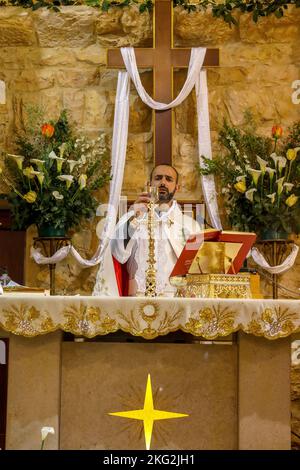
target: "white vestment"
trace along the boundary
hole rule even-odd
[[[182,250],[189,235],[201,231],[197,222],[189,216],[182,213],[176,201],[175,200],[167,211],[155,213],[155,230],[154,228],[155,242],[156,276],[156,291],[158,295],[173,296],[175,289],[169,282],[169,276]],[[134,214],[133,210],[125,214],[120,220],[117,225],[114,237],[111,243],[111,251],[113,256],[122,264],[127,262],[127,268],[129,275],[129,295],[144,295],[146,287],[145,272],[147,268],[148,250],[148,242],[147,213],[135,220],[135,225],[133,228],[129,222],[129,229],[132,235],[127,244],[126,244],[128,221]]]

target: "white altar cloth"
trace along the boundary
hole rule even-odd
[[[237,331],[241,331],[270,339],[277,339],[300,331],[300,300],[238,299],[200,299],[128,297],[62,296],[33,296],[29,294],[0,295],[0,328],[17,335],[31,337],[59,330],[90,338],[99,335],[103,335],[120,330],[148,339],[179,330],[209,339],[225,336]]]

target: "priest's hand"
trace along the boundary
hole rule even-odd
[[[140,194],[136,200],[130,208],[130,210],[134,210],[134,214],[128,219],[127,224],[127,229],[126,231],[127,235],[124,241],[125,247],[125,249],[128,243],[128,242],[132,236],[138,224],[138,220],[142,215],[148,211],[148,207],[147,206],[150,201],[149,193],[145,192]]]
[[[145,192],[142,192],[138,197],[131,208],[132,209],[134,210],[134,217],[139,217],[149,210],[147,206],[150,201],[149,193]]]

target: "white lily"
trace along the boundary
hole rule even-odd
[[[249,201],[253,202],[254,192],[258,191],[257,190],[256,188],[251,188],[253,189],[248,189],[250,190],[246,191],[245,196]]]
[[[41,450],[43,450],[45,441],[49,433],[51,434],[55,434],[55,431],[53,427],[42,427],[41,430],[41,435],[42,441],[41,446]]]
[[[22,167],[23,163],[25,157],[21,155],[9,154],[7,155],[11,157],[15,160],[15,161],[20,171],[21,169],[22,171]]]
[[[285,188],[287,192],[290,192],[294,186],[294,184],[290,183],[284,183],[283,186]]]
[[[79,178],[78,177],[78,182],[80,186],[80,190],[84,189],[86,186],[87,179],[87,175],[85,174],[81,174]]]
[[[41,170],[43,169],[43,166],[45,162],[44,160],[38,159],[32,158],[34,159],[30,159],[30,163],[31,162],[37,165],[38,169]]]
[[[53,191],[52,194],[55,198],[55,199],[60,200],[61,200],[65,197],[63,195],[58,192],[60,191]]]
[[[48,157],[51,159],[57,159],[58,158],[55,152],[53,150],[49,153]]]
[[[67,160],[68,165],[69,163],[70,169],[70,173],[72,173],[75,166],[80,164],[80,161],[76,160]]]
[[[41,429],[41,433],[42,441],[44,441],[50,432],[50,434],[55,434],[55,431],[53,427],[42,427]]]
[[[60,172],[61,172],[62,168],[62,165],[65,160],[64,158],[60,157],[57,156],[54,151],[51,151],[49,155],[49,158],[53,160],[56,160],[57,164],[57,171]]]
[[[256,156],[258,162],[260,167],[260,169],[262,173],[262,175],[264,175],[266,171],[266,169],[268,162],[260,157],[258,156]]]
[[[256,186],[257,186],[258,180],[260,176],[262,173],[262,171],[260,170],[258,170],[250,168],[248,170],[252,177],[253,181],[255,185]]]
[[[280,156],[279,158],[278,156],[278,167],[280,173],[285,166],[286,166],[287,160],[285,157]]]
[[[236,179],[237,182],[241,181],[245,182],[246,180],[246,175],[240,175],[242,176],[238,176]]]
[[[60,157],[63,158],[64,153],[67,147],[67,143],[63,142],[65,143],[63,143],[58,147],[60,152]]]
[[[266,196],[271,199],[271,201],[272,205],[275,201],[276,193],[273,193]]]
[[[69,189],[73,181],[74,177],[71,175],[61,175],[57,176],[57,178],[62,181],[65,181],[66,183],[67,190],[68,189]]]
[[[80,158],[82,164],[85,165],[86,163],[86,157],[83,153],[81,156],[81,160]]]
[[[270,179],[272,180],[276,171],[275,169],[268,167],[266,167],[266,171],[269,175]]]
[[[277,180],[276,179],[277,188],[277,192],[279,196],[282,193],[283,189],[283,182],[285,178],[283,177]]]
[[[272,158],[274,162],[275,168],[277,167],[279,160],[283,157],[277,156],[277,154],[275,153],[273,153],[269,156]]]
[[[37,171],[32,171],[32,174],[36,175],[39,182],[41,186],[42,186],[45,176],[43,172]]]

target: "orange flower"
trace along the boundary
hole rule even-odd
[[[42,124],[41,131],[42,129],[42,134],[47,137],[50,138],[53,136],[55,129],[51,124],[47,123],[43,125]]]
[[[278,125],[274,125],[272,128],[272,137],[276,139],[278,139],[282,136],[283,132],[283,131],[282,127]]]

